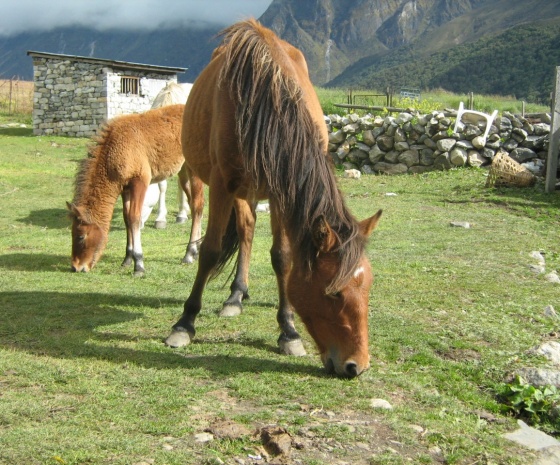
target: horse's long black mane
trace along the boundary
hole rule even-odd
[[[244,158],[245,169],[252,174],[255,185],[266,185],[270,196],[279,206],[285,224],[295,244],[295,251],[312,272],[318,252],[312,237],[313,227],[323,217],[339,238],[340,246],[337,251],[340,262],[339,270],[329,287],[328,291],[338,290],[347,282],[363,252],[365,240],[358,232],[358,224],[346,207],[337,186],[330,158],[324,150],[325,145],[324,136],[313,119],[306,104],[302,89],[295,77],[288,74],[275,57],[290,60],[279,40],[274,37],[274,41],[265,38],[264,29],[254,19],[237,24],[225,30],[223,43],[226,60],[220,78],[221,86],[228,85],[236,105],[236,121],[240,150]]]

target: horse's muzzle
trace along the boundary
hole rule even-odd
[[[356,362],[351,360],[347,361],[339,366],[336,366],[332,358],[326,358],[324,361],[324,366],[327,373],[331,374],[335,374],[338,376],[348,378],[354,378],[358,376],[369,368],[369,365],[364,367],[360,367]]]
[[[71,267],[71,271],[74,272],[82,272],[86,273],[89,272],[89,268],[85,265],[81,265],[75,266],[77,265],[72,265]]]

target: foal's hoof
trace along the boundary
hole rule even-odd
[[[185,217],[176,217],[176,224],[184,224],[187,220],[189,218]]]
[[[185,264],[191,264],[195,262],[196,260],[196,256],[194,256],[191,254],[187,253],[182,260],[182,263]]]
[[[155,229],[165,229],[167,223],[164,221],[156,221],[155,224]]]
[[[189,345],[193,336],[192,336],[186,331],[181,331],[173,330],[170,334],[165,341],[166,345],[173,348],[183,347]]]
[[[234,317],[239,315],[242,313],[242,309],[240,305],[232,304],[224,304],[223,308],[222,309],[219,314],[220,317]]]
[[[135,270],[133,274],[134,277],[144,277],[145,273],[145,270]]]
[[[278,342],[280,350],[280,352],[286,355],[303,356],[307,354],[302,342],[299,338],[294,340],[289,340],[287,341],[281,340]]]

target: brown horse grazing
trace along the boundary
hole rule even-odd
[[[184,312],[165,342],[172,347],[187,345],[195,334],[195,320],[201,308],[203,290],[209,278],[216,274],[234,251],[239,232],[246,227],[238,222],[250,217],[254,200],[269,198],[273,239],[271,257],[278,284],[280,299],[277,318],[281,329],[279,344],[284,353],[300,353],[301,339],[294,326],[293,309],[300,316],[317,345],[325,368],[342,376],[354,377],[369,367],[368,336],[368,299],[373,277],[364,251],[367,238],[378,223],[382,211],[358,223],[345,206],[327,154],[327,133],[321,108],[308,75],[307,66],[302,53],[253,20],[249,20],[234,25],[223,32],[223,43],[215,52],[211,61],[195,82],[184,114],[182,140],[187,171],[209,185],[209,216],[206,236],[201,244],[198,270],[191,293],[184,305]]]
[[[141,212],[146,191],[150,183],[158,182],[178,173],[182,188],[189,196],[188,179],[185,172],[180,170],[184,163],[180,138],[184,104],[161,107],[144,113],[120,116],[112,120],[102,128],[96,144],[90,149],[88,157],[82,161],[76,178],[74,200],[67,205],[72,217],[72,270],[86,272],[92,269],[100,258],[105,247],[115,204],[120,194],[123,202],[123,214],[127,232],[126,254],[122,266],[134,263],[134,275],[141,275],[145,272],[140,238]]]

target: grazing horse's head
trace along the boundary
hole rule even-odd
[[[318,252],[313,270],[311,274],[295,259],[288,285],[288,293],[290,301],[316,343],[324,366],[327,371],[345,377],[355,377],[368,368],[370,359],[368,348],[368,307],[369,293],[373,280],[370,263],[363,253],[355,264],[352,274],[343,285],[332,288],[332,282],[340,266],[339,239],[325,220],[317,224],[313,233]],[[359,224],[360,234],[364,242],[376,226],[381,215],[381,210],[377,214]]]
[[[72,219],[72,262],[71,269],[75,272],[87,272],[91,270],[99,259],[107,242],[107,234],[97,225],[91,222],[84,213],[81,208],[73,204],[66,203]]]

